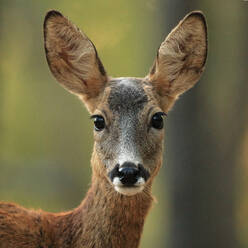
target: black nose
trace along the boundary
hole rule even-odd
[[[120,180],[123,185],[128,186],[133,186],[137,181],[140,176],[140,171],[134,163],[129,162],[125,162],[119,169],[118,171],[118,175]]]
[[[150,176],[149,172],[145,169],[143,165],[139,164],[138,165],[138,166],[131,162],[126,162],[121,165],[121,166],[118,164],[110,171],[108,175],[111,181],[113,182],[114,178],[117,177],[118,177],[123,186],[131,187],[132,186],[137,182],[139,178],[143,178],[146,182]]]

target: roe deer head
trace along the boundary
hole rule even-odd
[[[157,56],[148,75],[143,78],[126,77],[114,78],[108,76],[101,62],[95,47],[88,37],[58,11],[50,11],[46,16],[44,24],[45,47],[47,60],[52,73],[60,84],[66,89],[80,98],[85,104],[94,122],[94,145],[91,163],[92,167],[92,184],[85,198],[77,209],[67,212],[55,214],[42,211],[27,210],[14,204],[0,203],[0,248],[15,248],[50,247],[67,248],[71,247],[100,248],[112,247],[117,248],[134,248],[138,247],[145,219],[152,202],[151,188],[153,180],[162,164],[162,158],[164,131],[164,118],[172,107],[179,96],[193,86],[199,79],[203,71],[207,55],[207,32],[205,19],[202,13],[198,11],[191,12],[177,25],[162,43],[158,51]]]

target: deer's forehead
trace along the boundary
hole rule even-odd
[[[145,91],[142,82],[138,79],[122,78],[120,79],[116,79],[110,82],[110,90],[108,98],[108,104],[110,111],[120,113],[118,114],[132,113],[136,113],[143,109],[146,104],[147,104],[148,100],[148,96]]]

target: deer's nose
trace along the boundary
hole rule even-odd
[[[149,172],[145,169],[143,165],[140,164],[136,165],[135,163],[129,162],[125,162],[121,165],[117,164],[114,168],[108,175],[111,181],[117,186],[123,187],[123,186],[127,187],[140,186],[140,185],[145,183],[149,177],[150,176]]]
[[[129,162],[125,162],[121,167],[119,167],[118,171],[118,175],[121,182],[124,186],[132,186],[137,182],[139,177],[140,177],[140,171],[137,166],[133,163]]]

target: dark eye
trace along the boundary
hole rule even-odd
[[[166,114],[162,112],[157,112],[159,113],[155,113],[152,117],[151,122],[151,126],[156,129],[162,129],[163,127],[164,122],[163,121],[163,116],[166,115]]]
[[[104,129],[105,127],[105,121],[103,117],[99,115],[92,115],[94,116],[90,117],[94,119],[94,123],[95,129],[96,131],[100,131]]]

